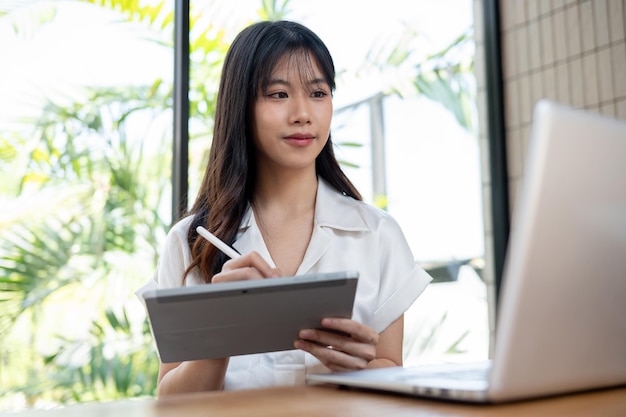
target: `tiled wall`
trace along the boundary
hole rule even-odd
[[[515,207],[515,202],[523,177],[523,165],[533,106],[539,98],[547,98],[579,108],[589,109],[626,120],[626,0],[500,0],[506,128],[511,209]]]
[[[512,211],[523,179],[524,161],[533,107],[539,98],[546,98],[578,108],[584,108],[626,120],[626,0],[499,0],[504,84],[504,105],[510,204]],[[489,175],[486,96],[487,84],[484,71],[484,42],[482,14],[483,0],[474,0],[474,14],[477,50],[476,61],[476,74],[478,82],[478,106],[480,117],[480,138],[483,169],[482,173],[485,228],[485,253],[486,269],[483,273],[489,289],[488,296],[490,306],[494,306],[492,227],[490,207],[491,180]],[[490,308],[490,328],[495,329],[494,308]]]

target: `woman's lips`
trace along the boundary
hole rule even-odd
[[[291,134],[293,135],[286,136],[284,139],[289,143],[296,146],[303,146],[301,147],[307,146],[312,143],[315,139],[313,135],[309,134]]]

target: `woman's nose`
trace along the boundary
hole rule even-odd
[[[292,98],[292,103],[290,110],[290,123],[305,124],[310,122],[311,115],[309,103],[306,97],[299,95]]]

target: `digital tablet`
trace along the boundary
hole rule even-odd
[[[321,319],[325,317],[351,318],[358,277],[358,271],[343,271],[330,273],[283,277],[162,289],[148,289],[141,295],[144,299],[152,332],[161,361],[166,363],[202,359],[228,357],[237,355],[294,349],[293,344],[302,328],[321,328]]]

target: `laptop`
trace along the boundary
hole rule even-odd
[[[471,402],[494,403],[535,398],[622,385],[626,385],[626,122],[542,100],[535,105],[521,194],[514,212],[497,315],[497,325],[492,360],[478,364],[448,364],[377,369],[333,374],[307,375],[308,383],[329,383],[347,387],[394,392],[414,396]]]
[[[302,328],[319,328],[323,317],[351,317],[358,280],[358,271],[337,271],[339,272],[308,274],[295,276],[159,289],[153,281],[140,291],[140,297],[144,300],[153,336],[162,362],[179,362],[191,360],[228,357],[237,355],[294,349],[293,344]]]

